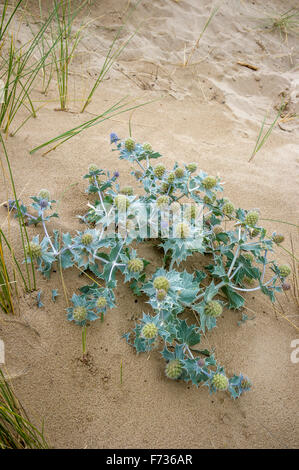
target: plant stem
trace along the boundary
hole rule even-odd
[[[83,358],[85,357],[86,353],[86,344],[87,328],[85,324],[83,327],[82,325],[82,344]]]

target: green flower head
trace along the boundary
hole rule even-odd
[[[167,179],[168,183],[172,184],[174,182],[175,178],[175,172],[174,174],[173,172],[169,174]]]
[[[228,388],[229,382],[228,378],[224,375],[220,373],[217,373],[213,376],[212,383],[216,389],[220,391],[224,391]]]
[[[38,194],[38,197],[42,199],[44,199],[48,201],[51,199],[50,192],[46,189],[41,189]]]
[[[245,218],[245,224],[250,226],[252,227],[256,225],[258,221],[259,217],[259,213],[256,211],[251,211],[249,212],[248,212]]]
[[[181,178],[183,177],[185,173],[183,168],[177,168],[175,171],[175,175],[177,178]]]
[[[217,182],[217,180],[216,178],[211,176],[206,176],[202,182],[203,186],[207,189],[211,189],[216,186]]]
[[[162,289],[163,290],[167,292],[168,292],[170,285],[170,284],[167,278],[163,276],[160,276],[156,277],[153,283],[155,289],[159,290],[158,291]]]
[[[176,359],[169,361],[170,362],[166,365],[165,372],[166,376],[169,378],[174,380],[179,378],[181,376],[182,372],[182,366],[181,362],[177,359]]]
[[[274,232],[272,235],[272,239],[274,243],[279,244],[283,242],[285,238],[282,234],[278,234]]]
[[[95,172],[99,169],[97,165],[95,164],[90,164],[88,168],[89,173],[94,172]]]
[[[98,298],[96,304],[99,309],[102,309],[106,307],[107,305],[107,299],[105,297],[101,296],[99,297]]]
[[[86,246],[87,246],[91,244],[93,240],[93,237],[91,233],[84,233],[81,238],[81,243]]]
[[[195,163],[192,163],[188,164],[186,168],[187,168],[187,170],[191,173],[195,172],[197,169],[197,164]]]
[[[170,201],[168,196],[160,196],[157,200],[157,206],[161,209],[166,209],[169,205],[169,201]]]
[[[216,318],[217,317],[219,317],[222,313],[223,309],[221,304],[217,301],[215,300],[213,300],[206,303],[204,311],[205,311],[205,314]]]
[[[129,260],[128,265],[128,270],[136,273],[140,272],[143,270],[144,266],[143,260],[139,258],[136,258]]]
[[[156,177],[161,178],[164,174],[166,170],[165,166],[162,164],[157,165],[154,169],[154,173]]]
[[[153,323],[146,323],[143,327],[141,331],[142,336],[147,339],[152,339],[156,337],[158,332],[158,330],[157,326]]]
[[[87,311],[86,307],[82,306],[78,306],[73,309],[73,316],[74,320],[78,322],[82,322],[86,320],[87,316]]]
[[[225,202],[225,204],[224,204],[222,209],[223,213],[227,216],[231,215],[233,213],[235,209],[234,205],[230,202]]]
[[[135,141],[131,138],[127,138],[125,142],[125,148],[129,151],[133,151],[135,148]]]
[[[147,152],[152,152],[152,147],[150,143],[144,143],[143,145],[143,149]]]
[[[279,272],[280,276],[284,278],[289,276],[291,273],[291,269],[289,265],[280,265],[278,269],[279,269]]]
[[[42,253],[42,248],[40,244],[39,243],[31,242],[30,241],[29,246],[26,247],[26,253],[29,257],[30,255],[30,250],[32,255],[33,258],[37,258],[41,257]]]

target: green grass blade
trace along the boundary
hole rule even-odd
[[[32,275],[33,289],[36,289],[36,281],[35,270],[33,262],[32,255],[30,249],[29,239],[27,231],[22,213],[20,209],[19,202],[17,197],[15,185],[11,167],[10,163],[5,144],[2,136],[0,132],[0,138],[10,176],[10,180],[14,196],[15,201],[17,208],[18,220],[21,238],[24,256],[26,258],[27,256],[25,244],[25,239],[27,245],[29,248],[29,252],[31,260],[31,269]],[[28,265],[26,262],[26,268],[28,284],[29,290],[31,290],[31,278]]]
[[[262,138],[262,136],[267,116],[268,115],[265,116],[260,129],[256,142],[254,149],[248,161],[249,162],[251,162],[256,154],[262,147],[265,143],[266,141],[269,137],[273,129],[281,115],[282,112],[285,107],[285,106],[284,102],[280,107],[276,116],[274,120],[266,132]]]
[[[0,368],[0,448],[5,449],[47,449],[48,445],[45,439],[43,429],[40,431],[31,423],[27,416],[25,411],[15,396],[12,388],[5,376]]]
[[[55,149],[60,145],[86,129],[98,124],[102,122],[118,115],[132,110],[153,102],[157,101],[157,99],[153,100],[137,105],[123,109],[124,107],[128,105],[127,103],[117,106],[125,99],[122,99],[110,108],[101,114],[90,120],[70,130],[65,132],[50,140],[32,149],[29,153],[32,154],[41,149],[49,145],[60,141],[60,143],[45,153],[47,153]]]

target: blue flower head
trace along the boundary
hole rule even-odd
[[[74,321],[77,325],[82,326],[86,325],[86,321],[93,321],[99,318],[93,311],[93,303],[87,300],[84,295],[79,295],[73,294],[71,301],[75,307],[69,307],[66,309],[68,314],[67,319],[70,321]]]
[[[113,143],[117,143],[118,140],[120,140],[116,134],[115,133],[111,133],[110,136],[110,141],[111,145]]]

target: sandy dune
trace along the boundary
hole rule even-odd
[[[193,55],[193,64],[183,68],[182,63],[198,37],[209,14],[212,2],[193,0],[157,0],[141,2],[129,21],[130,32],[141,24],[139,30],[107,76],[84,115],[77,113],[83,95],[95,76],[127,5],[127,0],[99,1],[90,6],[89,18],[97,18],[87,29],[73,63],[70,81],[70,112],[57,112],[57,91],[53,81],[47,98],[48,102],[40,111],[37,118],[29,121],[14,138],[8,137],[7,145],[18,189],[25,203],[43,187],[47,187],[58,202],[59,218],[52,221],[49,227],[72,232],[83,229],[75,215],[84,213],[88,199],[82,177],[90,163],[95,162],[102,168],[119,171],[121,183],[134,183],[127,166],[111,150],[109,140],[110,131],[127,138],[129,114],[124,114],[88,130],[44,157],[40,152],[30,156],[30,149],[102,111],[125,95],[139,102],[156,101],[138,109],[131,116],[133,135],[138,142],[148,141],[165,156],[165,163],[170,166],[175,162],[198,162],[199,166],[211,174],[220,174],[225,184],[225,193],[238,207],[259,208],[264,219],[280,219],[298,225],[299,169],[299,134],[298,119],[285,120],[276,126],[269,139],[252,162],[248,163],[264,114],[269,113],[267,124],[273,120],[283,97],[289,102],[285,113],[299,113],[299,57],[298,36],[290,34],[286,38],[264,28],[261,19],[274,9],[282,11],[299,5],[295,0],[273,1],[224,0]],[[137,356],[121,337],[148,308],[145,296],[134,300],[129,288],[119,280],[117,308],[111,310],[104,324],[94,324],[88,331],[88,343],[92,360],[89,368],[79,361],[81,344],[80,329],[66,321],[65,304],[58,273],[53,273],[50,282],[38,277],[39,288],[43,290],[44,309],[37,309],[35,294],[20,299],[20,318],[0,318],[0,337],[5,340],[7,366],[17,393],[35,423],[44,418],[47,436],[53,447],[107,448],[295,448],[299,442],[298,407],[298,365],[291,362],[291,340],[298,338],[299,314],[291,296],[280,295],[279,299],[290,322],[274,312],[268,300],[260,294],[248,295],[248,305],[256,318],[239,327],[240,313],[228,311],[207,339],[228,372],[244,372],[253,380],[253,390],[234,403],[225,393],[209,396],[205,387],[198,389],[167,380],[158,353]],[[271,232],[277,230],[286,236],[285,247],[289,249],[291,234],[298,252],[298,232],[295,227],[265,220],[264,225]],[[73,269],[64,276],[70,294],[83,283]],[[157,265],[161,264],[160,253],[147,244],[140,251],[143,256]],[[58,288],[60,295],[55,305],[51,300],[52,288]],[[0,202],[6,200],[6,191],[0,179]],[[36,14],[38,1],[29,2],[30,13]],[[288,255],[278,248],[276,257],[282,262]],[[6,215],[3,206],[0,210],[0,224],[5,224]],[[12,236],[18,243],[16,225],[12,222]],[[26,38],[26,24],[22,25],[19,37]],[[123,385],[119,379],[121,359],[123,363]],[[32,236],[42,230],[30,227],[29,232]],[[36,88],[36,101],[45,99]],[[253,65],[257,71],[237,63]],[[191,262],[185,266],[191,270],[196,266]]]

